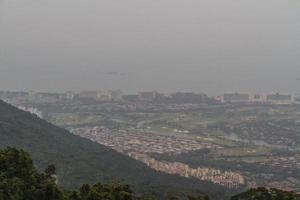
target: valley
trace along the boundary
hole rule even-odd
[[[143,101],[139,100],[127,101],[94,101],[83,99],[63,100],[52,102],[35,102],[16,98],[12,98],[16,106],[38,109],[47,121],[68,130],[74,134],[105,146],[141,162],[154,170],[165,173],[178,175],[187,178],[195,178],[199,180],[216,184],[229,189],[241,190],[260,186],[273,187],[285,190],[300,191],[300,156],[299,152],[300,142],[300,106],[296,104],[286,105],[258,104],[242,104],[220,103],[215,101],[195,103],[173,103],[161,101]]]

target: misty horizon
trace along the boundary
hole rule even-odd
[[[70,90],[120,89],[128,93],[133,93],[144,90],[154,90],[167,93],[182,91],[202,92],[212,95],[221,94],[225,92],[265,92],[300,93],[300,59],[300,26],[296,26],[300,20],[300,2],[295,0],[286,1],[274,0],[236,1],[232,0],[176,1],[165,0],[157,2],[132,0],[124,2],[100,1],[92,0],[87,3],[79,0],[67,1],[0,0],[0,90],[29,90],[59,92]]]

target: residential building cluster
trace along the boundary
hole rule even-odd
[[[159,93],[156,91],[142,91],[138,93],[138,99],[144,101],[142,100],[147,101],[149,101],[161,98],[165,97],[164,96],[164,94]]]
[[[71,132],[82,137],[84,137],[109,147],[123,153],[132,152],[148,154],[152,153],[161,154],[179,154],[202,149],[209,148],[222,148],[222,147],[208,143],[204,143],[193,140],[192,139],[169,136],[156,135],[151,133],[136,133],[124,130],[113,132],[103,127],[96,127],[92,128],[80,128],[72,129]]]
[[[128,155],[135,159],[143,162],[153,169],[167,173],[172,174],[177,174],[188,178],[191,177],[196,178],[203,181],[208,181],[217,184],[221,185],[228,188],[237,188],[245,184],[245,180],[243,176],[238,172],[226,171],[219,170],[219,169],[204,167],[193,168],[183,163],[177,162],[173,162],[159,161],[145,154],[128,153]]]
[[[70,130],[72,133],[109,147],[119,152],[126,154],[135,159],[143,162],[155,170],[171,174],[177,174],[186,177],[193,177],[203,181],[207,181],[224,186],[228,188],[237,188],[246,183],[242,175],[236,172],[226,171],[222,171],[218,169],[210,168],[192,168],[185,164],[178,162],[170,162],[160,161],[150,157],[151,153],[162,154],[180,154],[192,151],[194,151],[206,148],[220,148],[222,147],[206,143],[202,143],[192,140],[167,136],[163,136],[151,134],[130,133],[127,131],[112,132],[104,127],[96,127],[92,128],[78,128]]]
[[[122,96],[123,94],[121,90],[99,90],[95,91],[82,91],[78,93],[78,98],[81,99],[90,99],[102,101],[117,101],[122,100]]]
[[[222,96],[218,99],[225,103],[260,103],[279,104],[291,104],[295,102],[294,99],[293,95],[287,94],[271,93],[273,94],[260,94],[236,93],[227,93]]]

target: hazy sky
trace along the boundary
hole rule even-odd
[[[180,90],[202,92],[213,94],[232,91],[259,91],[300,92],[300,81],[295,81],[300,75],[300,0],[294,0],[0,0],[0,90],[31,90],[54,91],[92,89],[122,89],[129,92],[154,89],[165,92]]]

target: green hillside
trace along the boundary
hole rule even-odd
[[[105,184],[99,182],[91,186],[88,184],[84,184],[77,190],[68,190],[56,184],[56,168],[54,165],[50,165],[42,172],[36,169],[29,154],[22,150],[18,150],[14,148],[7,148],[0,151],[0,200],[154,200],[158,198],[152,196],[142,195],[135,193],[128,184],[122,184],[117,182],[103,183]],[[256,189],[251,189],[248,191],[237,195],[231,198],[231,200],[300,200],[300,195],[293,192],[282,191],[275,189],[258,188]],[[192,200],[209,200],[210,198],[206,195],[188,195],[183,199]],[[171,193],[166,196],[162,199],[169,200],[179,200],[183,198]]]
[[[148,192],[163,196],[169,193],[178,193],[182,195],[193,192],[197,193],[201,192],[208,193],[221,198],[226,197],[225,192],[230,194],[234,191],[225,191],[223,187],[200,181],[162,173],[154,171],[142,163],[132,159],[96,143],[90,141],[73,135],[63,129],[54,126],[28,113],[19,110],[1,101],[0,102],[0,148],[4,148],[8,146],[15,147],[19,149],[23,149],[31,154],[35,164],[39,169],[43,169],[50,164],[54,164],[57,169],[58,183],[68,189],[74,189],[85,183],[93,184],[98,181],[104,182],[110,180],[124,181],[132,185],[136,191],[143,193]]]
[[[82,185],[78,191],[72,191],[66,190],[56,184],[56,169],[54,165],[51,165],[46,168],[44,172],[40,172],[35,167],[29,154],[22,150],[18,150],[14,148],[8,148],[0,151],[0,200],[100,200],[104,199],[109,200],[146,200],[147,198],[136,196],[131,189],[129,185],[117,183],[104,184],[98,183],[91,187],[90,185],[86,184]]]

